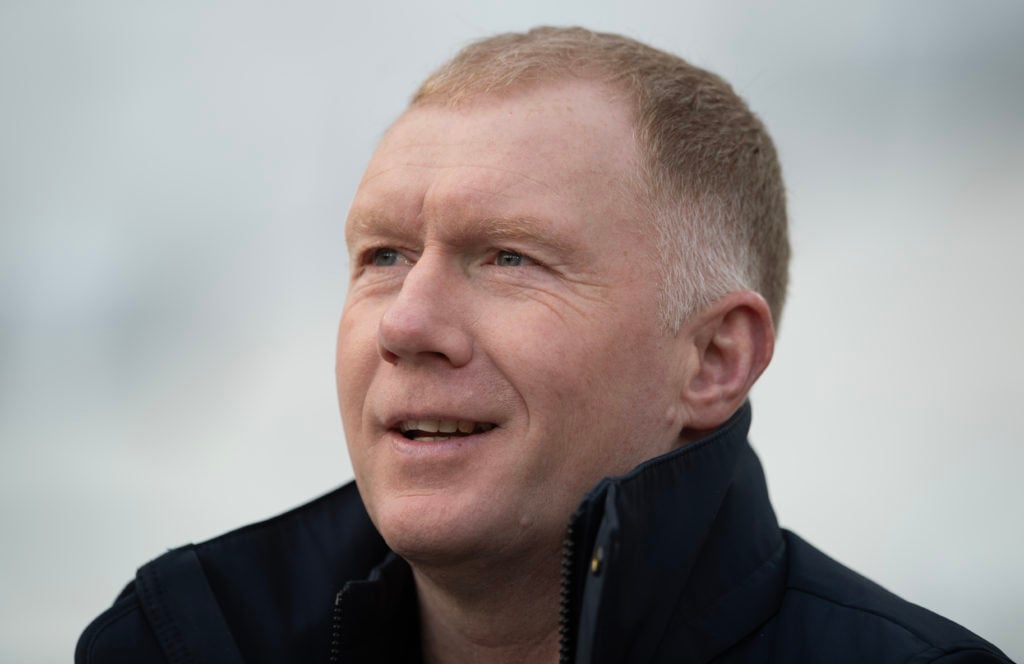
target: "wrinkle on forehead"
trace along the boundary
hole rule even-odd
[[[385,215],[392,223],[402,221],[404,233],[418,233],[416,227],[433,220],[449,223],[454,219],[544,219],[566,231],[585,232],[600,219],[625,221],[617,230],[629,232],[638,214],[634,174],[638,176],[638,148],[632,121],[633,111],[623,102],[609,99],[606,89],[595,83],[563,81],[543,91],[543,84],[514,94],[478,98],[456,108],[430,104],[411,107],[388,131],[371,161],[356,196],[346,235],[361,231],[360,217]]]

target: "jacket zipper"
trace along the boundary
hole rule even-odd
[[[579,511],[570,521],[563,543],[562,559],[560,577],[559,642],[559,664],[571,664],[574,645],[574,636],[571,631],[571,617],[575,560],[575,524],[579,517]],[[330,663],[340,662],[342,622],[342,612],[341,607],[344,588],[336,593],[332,611],[330,651]]]
[[[574,516],[567,530],[563,545],[560,587],[559,634],[560,638],[559,653],[559,664],[571,664],[574,642],[574,636],[571,632],[571,617],[575,560],[575,525],[576,517]]]
[[[332,620],[330,650],[330,662],[340,662],[341,632],[341,601],[344,590],[340,590],[336,594],[332,611]]]

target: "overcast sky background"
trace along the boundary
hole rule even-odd
[[[68,662],[78,634],[145,562],[171,547],[203,539],[301,503],[351,478],[334,397],[333,338],[347,283],[342,220],[374,143],[424,75],[472,38],[538,24],[574,24],[626,33],[726,76],[767,124],[778,145],[787,179],[794,249],[791,295],[774,363],[754,392],[753,443],[763,458],[779,520],[839,559],[909,599],[951,617],[1024,660],[1024,458],[1022,421],[1024,234],[1024,4],[1017,2],[630,2],[524,0],[514,3],[442,2],[4,2],[0,9],[0,559],[0,662]]]

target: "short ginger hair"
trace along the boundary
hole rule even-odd
[[[411,106],[438,104],[453,107],[477,97],[565,79],[592,80],[624,93],[633,107],[635,131],[641,154],[641,202],[653,225],[665,265],[660,291],[660,315],[668,330],[677,330],[687,319],[728,292],[749,288],[763,295],[778,326],[788,283],[789,246],[784,187],[775,147],[763,124],[723,79],[676,56],[620,35],[595,32],[582,28],[537,27],[525,33],[504,33],[469,44],[425,80],[412,99]]]

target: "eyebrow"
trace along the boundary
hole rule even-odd
[[[347,244],[351,244],[354,238],[358,236],[376,236],[384,234],[384,230],[388,228],[394,228],[397,224],[391,222],[387,216],[371,212],[369,213],[358,213],[352,212],[346,222],[345,231],[345,239]]]
[[[511,217],[500,216],[496,217],[475,217],[451,219],[444,224],[441,237],[448,240],[486,240],[492,242],[521,242],[540,246],[564,255],[581,250],[581,245],[562,233],[556,233],[551,230],[555,225],[549,221],[531,216],[517,216]],[[350,218],[346,233],[346,241],[350,244],[355,237],[384,237],[397,239],[417,232],[410,232],[409,224],[378,213],[357,213]]]
[[[579,244],[573,241],[563,233],[557,233],[552,230],[554,225],[550,221],[528,216],[518,217],[492,217],[484,218],[470,229],[461,229],[459,222],[455,226],[455,232],[465,236],[479,234],[484,235],[489,239],[537,244],[565,255],[580,248]]]

